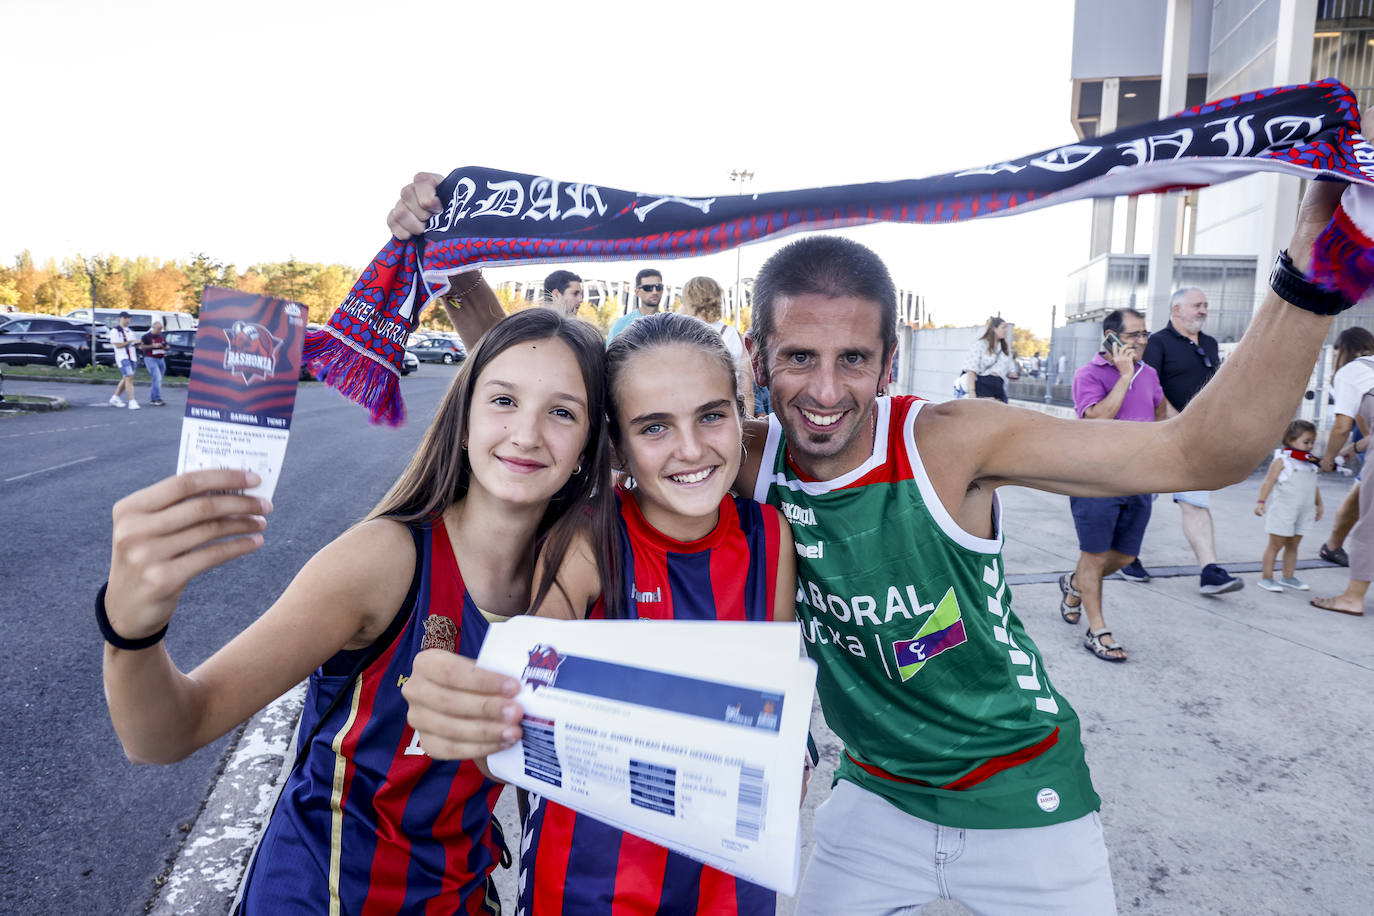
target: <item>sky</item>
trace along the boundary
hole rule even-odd
[[[291,259],[364,266],[387,239],[385,215],[413,173],[482,165],[613,187],[687,196],[735,194],[732,169],[753,170],[750,192],[927,176],[1029,154],[1076,140],[1069,118],[1072,2],[997,0],[973,5],[927,2],[656,3],[376,3],[243,0],[231,3],[0,0],[6,47],[0,61],[8,128],[0,145],[0,260],[29,249],[38,260],[105,253],[187,260],[198,251],[238,266]],[[1087,261],[1090,205],[1080,202],[1015,216],[942,226],[869,226],[842,231],[879,251],[900,287],[922,295],[935,322],[971,326],[996,313],[1043,336],[1055,304],[1062,324],[1066,275]],[[731,253],[659,263],[670,285],[703,273],[732,285],[737,257]],[[566,265],[588,278],[630,278],[643,262]],[[747,278],[782,241],[744,247],[740,270]],[[489,268],[488,279],[537,280],[552,267]]]

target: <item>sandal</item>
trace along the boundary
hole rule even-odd
[[[1081,602],[1081,593],[1073,585],[1073,579],[1074,573],[1065,573],[1059,578],[1058,583],[1061,593],[1060,613],[1063,620],[1070,625],[1076,625],[1079,621],[1082,613]],[[1080,604],[1075,606],[1067,605],[1067,599],[1071,596],[1079,599]]]
[[[1094,630],[1088,628],[1084,642],[1085,648],[1101,659],[1113,662],[1123,662],[1127,660],[1124,648],[1120,643],[1114,642],[1109,645],[1102,643],[1102,637],[1111,635],[1111,631],[1105,628]],[[1112,652],[1120,652],[1120,655],[1113,655]]]
[[[1344,567],[1348,567],[1349,563],[1348,555],[1343,547],[1339,547],[1332,549],[1323,544],[1319,551],[1319,556],[1323,561],[1335,564]]]
[[[1320,609],[1355,616],[1363,616],[1363,610],[1350,610],[1336,606],[1332,603],[1335,599],[1334,597],[1328,598],[1319,597],[1310,600],[1309,604],[1314,607]]]

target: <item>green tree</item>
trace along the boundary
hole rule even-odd
[[[186,283],[183,289],[183,305],[194,315],[199,315],[202,294],[205,286],[232,286],[238,275],[232,264],[226,264],[204,253],[199,252],[194,254],[191,262],[184,267]]]
[[[331,264],[329,265],[311,265],[318,268],[304,295],[309,301],[302,300],[308,307],[312,321],[323,324],[328,322],[336,309],[344,302],[357,279],[359,271],[345,265]]]
[[[77,261],[70,261],[63,265],[62,274],[74,279],[80,274],[87,275],[88,285],[93,279],[95,303],[98,308],[123,310],[132,307],[131,283],[127,281],[126,264],[123,259],[113,255],[103,255]]]
[[[44,313],[61,315],[73,309],[89,307],[91,303],[91,283],[83,267],[77,268],[81,260],[69,261],[64,269],[59,267],[55,260],[50,259],[41,271],[44,280],[34,292],[32,310]]]
[[[1011,342],[1013,353],[1016,357],[1024,358],[1033,356],[1037,351],[1047,356],[1050,351],[1050,343],[1048,339],[1035,336],[1031,331],[1013,326],[1013,338]]]

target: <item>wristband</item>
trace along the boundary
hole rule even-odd
[[[470,293],[482,282],[483,278],[481,269],[476,269],[476,277],[468,286],[458,293],[449,293],[445,294],[444,299],[455,308],[461,308],[461,303],[464,297]]]
[[[100,587],[95,600],[95,614],[97,624],[105,641],[119,650],[136,651],[151,647],[163,639],[168,629],[166,625],[154,634],[138,639],[127,639],[119,635],[113,628],[108,618],[105,603],[108,580]]]
[[[1277,257],[1269,280],[1271,289],[1282,299],[1295,306],[1322,316],[1334,316],[1354,305],[1339,292],[1325,290],[1297,270],[1286,248]]]
[[[1265,504],[1267,500],[1263,499],[1257,499],[1257,503],[1260,504]]]

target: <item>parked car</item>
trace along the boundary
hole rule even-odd
[[[422,339],[415,344],[410,349],[420,361],[430,361],[451,364],[463,361],[467,355],[461,342],[441,337],[434,336]]]
[[[20,365],[32,362],[49,364],[66,369],[76,369],[91,362],[89,326],[52,316],[12,313],[0,316],[0,361]]]
[[[167,342],[165,357],[167,375],[176,375],[189,376],[195,348],[196,330],[176,330],[165,332],[166,344]]]
[[[95,360],[98,365],[114,366],[113,351],[107,340],[108,331],[118,325],[120,311],[128,311],[130,315],[129,330],[139,336],[150,331],[153,320],[163,320],[164,332],[175,330],[195,330],[199,321],[188,313],[132,309],[124,310],[96,309],[96,325],[97,343]],[[90,332],[90,308],[70,311],[67,317],[82,324]]]
[[[140,329],[146,332],[154,320],[161,320],[165,330],[194,329],[198,326],[198,319],[188,312],[161,310],[137,309],[114,309],[96,308],[96,323],[103,325],[108,329],[117,325],[120,313],[127,311],[131,318],[131,328]],[[90,323],[91,310],[87,307],[68,311],[64,317],[86,324]]]
[[[404,352],[401,369],[401,374],[404,376],[419,370],[420,366],[418,357],[409,349]]]

